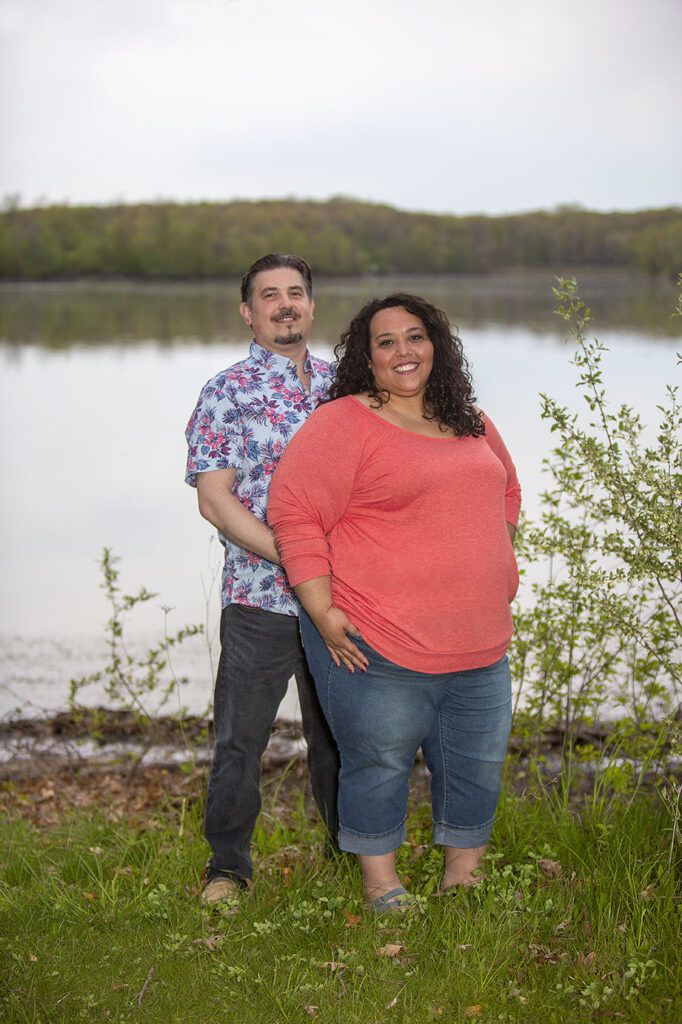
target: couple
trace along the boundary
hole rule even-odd
[[[410,901],[396,874],[395,851],[404,839],[409,774],[420,745],[430,768],[435,840],[446,850],[442,889],[474,883],[494,818],[511,718],[510,681],[505,653],[512,631],[509,603],[518,584],[512,542],[521,499],[513,463],[492,423],[476,408],[461,346],[443,313],[416,296],[397,294],[366,303],[342,336],[335,382],[327,365],[306,351],[314,310],[310,269],[299,257],[272,253],[253,264],[242,280],[241,315],[254,334],[250,356],[206,384],[188,427],[188,482],[197,487],[201,514],[217,527],[226,550],[222,585],[221,654],[215,690],[216,743],[207,796],[206,834],[213,851],[203,896],[213,902],[248,886],[251,877],[250,840],[260,805],[260,760],[290,674],[297,679],[313,794],[331,838],[359,857],[368,905],[377,910],[400,909]],[[299,601],[304,655],[298,632]]]

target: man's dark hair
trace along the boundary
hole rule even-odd
[[[279,253],[270,253],[260,258],[250,266],[244,275],[241,282],[241,300],[250,306],[253,293],[254,281],[257,274],[263,271],[287,267],[297,271],[301,274],[309,300],[312,299],[313,290],[312,285],[312,275],[310,267],[304,259],[295,255]]]
[[[421,297],[405,293],[394,293],[382,299],[372,299],[355,315],[334,351],[338,364],[336,378],[330,389],[329,401],[367,391],[381,406],[389,400],[389,392],[377,388],[370,365],[370,326],[372,318],[384,308],[401,307],[420,319],[433,346],[433,367],[428,380],[423,401],[425,417],[453,428],[457,436],[481,436],[485,431],[481,412],[474,406],[473,384],[460,339],[452,328],[445,313]]]

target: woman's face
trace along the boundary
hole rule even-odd
[[[385,390],[398,397],[422,397],[433,366],[433,345],[421,320],[402,307],[389,307],[376,313],[370,323],[370,366],[377,390]]]

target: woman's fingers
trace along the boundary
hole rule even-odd
[[[350,656],[353,664],[364,671],[368,665],[368,661],[366,657],[359,649],[353,641],[351,637],[360,635],[360,631],[351,620],[346,617],[344,627],[345,634],[344,639],[345,642],[344,647],[346,651]]]
[[[347,638],[341,642],[335,642],[330,638],[326,638],[325,643],[337,667],[342,663],[348,670],[352,672],[357,668],[364,672],[368,663],[367,659],[357,647]]]
[[[336,666],[342,664],[352,673],[357,667],[364,672],[368,663],[367,659],[354,643],[349,635],[359,635],[359,630],[340,609],[332,607],[323,618],[316,623],[324,641]]]

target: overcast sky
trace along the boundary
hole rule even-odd
[[[682,0],[319,0],[0,0],[0,197],[20,193],[23,206],[46,201],[90,202],[288,197],[323,199],[340,194],[392,204],[405,209],[460,213],[516,212],[570,203],[606,210],[682,205]]]

